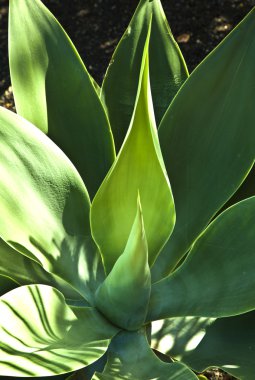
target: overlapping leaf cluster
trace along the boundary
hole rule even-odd
[[[17,115],[0,108],[0,285],[0,376],[17,377],[54,376],[76,371],[68,379],[192,380],[198,378],[192,370],[200,371],[214,364],[245,380],[254,379],[253,354],[255,347],[254,311],[255,215],[255,196],[245,199],[215,216],[238,189],[252,168],[255,154],[255,81],[254,71],[255,49],[254,27],[255,17],[254,9],[197,68],[189,78],[185,63],[168,25],[159,0],[141,0],[133,17],[114,54],[101,88],[92,79],[72,43],[56,19],[39,0],[10,0],[9,41],[10,65]],[[172,355],[181,357],[183,362],[165,362],[159,359],[150,347],[150,323],[165,318],[168,326],[163,335],[172,337]],[[200,344],[190,344],[189,340],[201,332],[201,327],[208,330]]]

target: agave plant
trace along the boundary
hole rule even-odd
[[[255,147],[255,78],[254,74],[255,42],[254,32],[255,10],[250,13],[189,77],[183,57],[171,33],[159,0],[141,0],[127,29],[117,47],[100,88],[89,74],[71,41],[55,18],[39,0],[10,0],[9,39],[10,69],[17,114],[0,108],[0,280],[1,286],[0,309],[0,376],[23,377],[56,376],[71,372],[69,379],[115,380],[119,379],[146,380],[197,380],[195,373],[216,365],[245,380],[254,379],[255,330],[254,325],[255,197],[244,199],[219,213],[224,205],[240,187],[253,166]],[[166,319],[169,329],[162,332],[164,338],[169,338],[169,330],[173,335],[175,350],[164,358],[150,347],[151,322]],[[201,330],[201,320],[204,336],[201,342],[191,347],[190,340]],[[186,329],[187,333],[180,344],[180,333]]]

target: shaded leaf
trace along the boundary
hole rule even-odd
[[[212,366],[216,366],[238,378],[245,380],[254,380],[254,366],[255,344],[255,329],[254,325],[255,311],[238,316],[227,318],[222,318],[218,319],[206,329],[206,334],[201,342],[193,351],[187,352],[183,359],[187,364],[199,371],[201,371]]]
[[[104,367],[106,363],[107,357],[107,351],[104,355],[95,362],[88,366],[74,373],[69,377],[65,380],[91,380],[92,377],[96,371],[100,371],[99,372],[103,371]]]
[[[198,378],[184,365],[180,363],[166,363],[160,360],[152,351],[148,344],[145,331],[143,330],[136,332],[121,332],[113,339],[109,348],[108,361],[102,374],[97,373],[92,379],[95,380],[117,380],[121,379],[140,380],[194,380]]]
[[[1,296],[9,291],[14,289],[19,286],[19,284],[9,277],[7,276],[0,275],[0,296]]]
[[[188,79],[168,109],[161,123],[159,130],[159,136],[164,159],[172,187],[176,206],[177,222],[172,236],[152,269],[153,282],[157,281],[171,272],[181,258],[189,249],[194,241],[215,214],[240,186],[253,165],[255,153],[255,136],[254,121],[255,111],[253,101],[255,94],[254,66],[255,52],[255,40],[253,31],[255,15],[254,9],[197,68]]]
[[[81,298],[80,294],[73,289],[70,285],[59,278],[45,271],[42,266],[35,261],[36,260],[31,259],[15,250],[1,239],[0,240],[0,275],[6,276],[10,278],[14,283],[12,288],[22,285],[26,285],[39,283],[41,284],[50,285],[58,289],[64,294],[66,298],[70,298],[75,300]],[[2,287],[0,287],[1,290],[1,294],[3,294]]]
[[[91,196],[95,193],[110,167],[114,159],[114,146],[108,120],[92,80],[74,46],[58,22],[45,6],[38,0],[10,0],[9,38],[10,67],[12,84],[17,112],[35,125],[48,135],[68,156],[74,164],[85,182]]]
[[[254,226],[255,222],[255,197],[251,197],[231,207],[214,220],[195,243],[183,264],[171,275],[152,286],[152,292],[148,320],[179,316],[225,317],[244,313],[255,308],[254,290],[255,286],[254,268],[255,260],[255,254],[254,250],[255,242]]]
[[[142,326],[145,320],[147,312],[151,289],[151,280],[150,269],[148,263],[148,248],[144,229],[142,211],[139,197],[138,199],[137,212],[127,243],[124,251],[117,260],[108,276],[97,290],[95,300],[96,307],[111,321],[116,325],[128,330],[137,330]]]
[[[144,47],[151,19],[152,17],[151,33],[149,50],[150,54],[150,75],[153,101],[156,119],[158,124],[175,94],[188,75],[187,69],[183,58],[177,44],[174,39],[165,16],[160,0],[141,0],[128,27],[118,45],[114,53],[103,82],[101,96],[107,110],[110,120],[117,150],[119,150],[126,134],[132,116],[135,103]]]

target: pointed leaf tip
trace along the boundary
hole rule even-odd
[[[109,273],[115,262],[124,250],[136,212],[135,200],[139,188],[140,199],[143,210],[143,217],[149,250],[149,264],[152,264],[171,233],[175,220],[175,214],[173,197],[160,150],[150,90],[148,52],[149,37],[148,33],[143,56],[137,95],[135,106],[131,122],[126,138],[112,167],[92,202],[91,217],[92,233],[101,250],[106,270]]]
[[[127,330],[136,330],[144,323],[147,311],[151,288],[150,271],[148,263],[148,248],[144,229],[141,205],[138,197],[137,211],[135,219],[123,254],[119,257],[107,278],[97,291],[96,296],[96,305],[101,312],[110,320],[115,324]]]

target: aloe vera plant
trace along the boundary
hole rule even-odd
[[[254,75],[255,41],[254,33],[255,9],[251,12],[203,62],[189,75],[183,58],[170,30],[159,0],[141,0],[127,29],[117,47],[100,88],[89,74],[71,41],[55,18],[39,0],[10,0],[9,37],[10,69],[17,114],[0,108],[0,238],[0,376],[6,378],[52,376],[56,378],[106,380],[130,379],[135,380],[192,380],[198,378],[196,374],[211,366],[217,366],[244,380],[254,379],[255,331],[254,327],[255,197],[244,199],[221,212],[223,206],[241,186],[253,166],[255,149],[255,82]],[[164,361],[151,347],[151,322],[164,319],[167,327],[160,337],[169,343]],[[201,342],[194,344],[194,339],[199,335]]]

